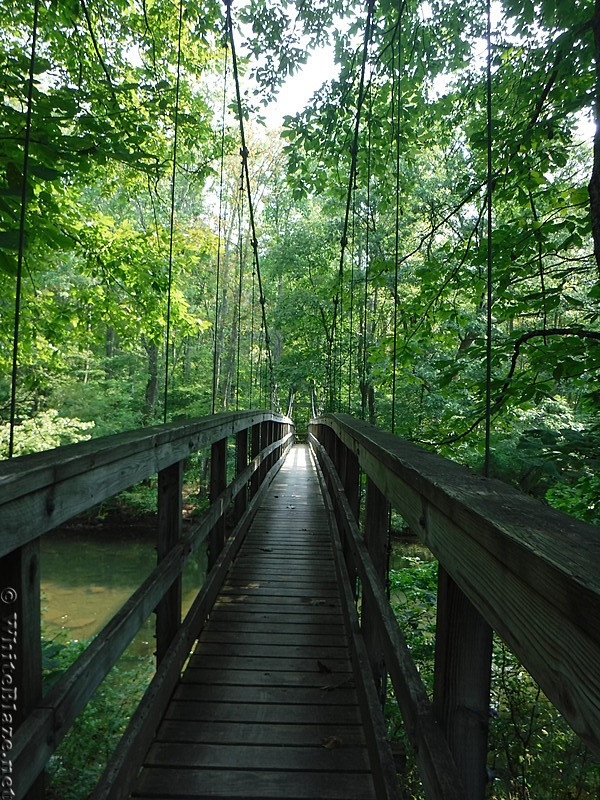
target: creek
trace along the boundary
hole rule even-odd
[[[51,639],[64,634],[70,639],[86,641],[98,633],[150,573],[156,562],[155,537],[150,525],[83,525],[58,529],[42,537],[41,558],[42,624],[45,638]],[[183,596],[182,607],[185,614],[204,579],[206,567],[206,555],[204,549],[190,558],[183,575]],[[150,616],[127,652],[132,657],[151,655],[155,650],[154,631],[154,615]]]

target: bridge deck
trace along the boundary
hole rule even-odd
[[[302,798],[350,800],[375,796],[342,612],[342,597],[337,585],[327,515],[316,473],[305,445],[293,447],[256,516],[169,705],[133,791],[134,798]]]

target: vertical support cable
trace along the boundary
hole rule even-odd
[[[365,238],[365,295],[364,350],[363,354],[365,399],[366,405],[365,410],[368,414],[369,406],[369,382],[367,378],[367,370],[368,354],[367,347],[369,343],[369,337],[367,327],[369,321],[368,300],[368,275],[370,271],[370,264],[371,242],[370,234],[371,212],[371,172],[372,162],[371,158],[372,134],[372,85],[369,88],[369,114],[367,126],[367,163],[366,186],[366,215]],[[374,300],[373,307],[373,312],[375,312],[376,295],[377,288],[373,295]]]
[[[243,239],[242,229],[243,221],[243,201],[244,197],[242,184],[239,197],[238,212],[238,239],[239,261],[238,289],[237,326],[237,343],[236,366],[236,385],[235,392],[236,410],[239,410],[240,367],[241,343],[241,329],[242,317],[241,313],[242,301],[243,277],[244,260]]]
[[[398,17],[398,79],[395,81],[395,70],[394,53],[392,48],[392,131],[394,127],[394,113],[396,112],[395,150],[396,162],[395,177],[396,181],[395,188],[395,244],[394,267],[394,302],[393,325],[393,360],[392,389],[391,432],[395,434],[396,410],[397,373],[397,339],[398,317],[398,287],[399,265],[399,227],[400,205],[400,144],[402,97],[402,45],[401,24],[403,7],[400,7]],[[396,91],[398,97],[394,96]]]
[[[231,6],[232,0],[225,0],[226,12],[226,23],[229,34],[229,39],[231,47],[232,65],[236,94],[241,142],[241,147],[247,194],[249,219],[252,239],[251,243],[253,250],[259,293],[259,300],[262,311],[262,324],[264,331],[271,399],[273,405],[275,390],[273,365],[269,333],[266,316],[265,299],[261,275],[253,204],[248,163],[248,149],[246,143],[243,108],[242,103],[236,53],[231,12]]]
[[[357,167],[358,143],[362,107],[364,99],[364,84],[369,45],[372,31],[372,23],[375,0],[368,0],[363,47],[359,88],[355,120],[353,141],[351,149],[351,163],[344,218],[337,286],[335,295],[333,299],[334,307],[330,341],[328,347],[327,368],[329,387],[329,401],[330,409],[333,409],[333,399],[334,388],[332,384],[335,373],[335,340],[339,295],[343,283],[345,251],[348,243],[347,239],[351,202]]]
[[[16,412],[16,399],[18,376],[18,367],[22,277],[25,242],[25,226],[27,203],[27,184],[32,121],[33,91],[38,30],[39,7],[40,3],[36,0],[34,7],[34,15],[32,29],[32,41],[28,79],[27,105],[23,157],[23,167],[18,247],[17,272],[15,294],[11,391],[8,458],[12,458],[14,451],[14,435]]]
[[[163,410],[163,422],[167,423],[168,397],[169,359],[170,342],[171,312],[172,277],[173,269],[173,249],[175,206],[175,198],[177,155],[179,111],[180,80],[181,64],[181,49],[183,6],[183,0],[180,0],[178,24],[178,43],[176,85],[174,130],[173,155],[171,183],[170,232],[167,304],[167,313],[165,343],[165,376]]]
[[[351,245],[352,255],[351,266],[350,289],[349,329],[348,342],[348,390],[347,413],[351,413],[352,394],[353,382],[353,335],[354,313],[354,293],[355,271],[355,259],[356,255],[355,248],[356,206],[356,182],[353,188],[352,213],[352,222]]]
[[[492,63],[491,28],[491,0],[487,0],[486,8],[487,20],[486,36],[487,44],[486,87],[487,167],[487,265],[486,288],[486,392],[485,403],[485,442],[484,475],[489,476],[490,469],[491,429],[492,331],[492,309],[493,297],[492,293],[493,263],[492,237],[493,231],[493,199],[492,148],[493,144],[492,133],[492,76],[491,71]]]
[[[367,315],[368,298],[369,262],[367,248],[367,242],[365,242],[365,249],[363,253],[364,259],[364,291],[362,315],[362,365],[361,363],[362,373],[361,402],[361,419],[366,419],[367,399],[367,329],[368,313]]]
[[[249,398],[249,408],[251,409],[253,405],[253,397],[254,365],[254,340],[255,318],[255,272],[253,268],[252,277],[251,306],[250,340],[250,353]]]
[[[224,63],[224,72],[222,106],[221,143],[219,185],[218,237],[214,321],[213,344],[213,365],[212,388],[211,414],[215,414],[218,383],[219,350],[218,345],[218,331],[220,300],[220,277],[222,244],[223,210],[224,165],[225,143],[225,124],[228,68],[228,43],[227,32],[225,28],[224,37],[224,45],[225,50]]]

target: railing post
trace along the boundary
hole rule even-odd
[[[227,450],[227,437],[212,444],[211,449],[210,481],[209,492],[209,498],[212,505],[218,497],[224,490],[227,484],[226,468]],[[210,570],[215,563],[223,547],[225,539],[225,515],[223,514],[210,532],[208,554],[208,569]]]
[[[269,431],[270,423],[267,421],[260,423],[260,450],[263,450],[269,442]],[[261,485],[268,471],[269,466],[268,459],[264,459],[259,469],[259,485]]]
[[[381,582],[381,586],[385,587],[387,577],[388,559],[389,503],[372,480],[367,478],[365,509],[365,543]],[[376,687],[382,704],[385,700],[386,692],[386,672],[382,649],[376,631],[376,627],[372,619],[369,601],[364,597],[361,618],[361,626],[370,661]]]
[[[0,633],[2,662],[0,677],[0,685],[3,713],[10,714],[11,722],[3,722],[3,729],[9,728],[15,731],[41,700],[42,696],[41,624],[40,617],[40,541],[38,537],[0,559],[0,605],[1,629]],[[44,777],[42,773],[27,794],[27,800],[39,800],[44,797]],[[11,796],[11,775],[3,772],[2,796]],[[10,761],[10,751],[2,751],[3,760]]]
[[[281,422],[275,421],[273,424],[273,441],[277,441],[282,438],[282,434],[283,426]],[[273,454],[272,462],[273,466],[278,460],[281,456],[282,448],[280,444],[275,450]]]
[[[179,461],[158,472],[158,531],[157,558],[160,563],[182,536],[182,508],[183,462]],[[168,590],[156,609],[156,653],[157,665],[162,661],[181,622],[181,576],[179,576]]]
[[[360,513],[360,471],[358,459],[354,452],[336,437],[338,443],[339,467],[340,476],[346,497],[355,520],[358,522]],[[342,540],[343,553],[355,601],[358,595],[358,587],[357,572],[353,564],[350,545],[345,535]],[[340,519],[340,530],[344,530]]]
[[[246,469],[248,462],[248,428],[238,432],[236,436],[236,475],[238,476]],[[246,484],[236,497],[234,505],[234,520],[237,525],[247,507],[248,495],[248,488]]]
[[[271,420],[268,424],[267,444],[270,445],[275,441],[275,422]],[[272,467],[275,462],[276,455],[273,451],[269,456],[267,460],[266,473]]]
[[[463,782],[466,800],[483,800],[487,779],[486,765],[487,755],[492,642],[492,629],[440,564],[438,579],[438,595],[434,684],[434,710],[443,727],[460,776]]]
[[[358,458],[353,451],[345,446],[345,452],[344,467],[342,479],[347,500],[354,517],[358,522],[360,509],[360,470]]]
[[[261,424],[257,423],[251,427],[251,459],[254,459],[260,452],[260,440]],[[253,474],[250,481],[250,498],[254,497],[260,485],[260,470],[256,470]]]

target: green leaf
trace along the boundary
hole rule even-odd
[[[19,231],[12,230],[10,231],[0,231],[0,248],[8,250],[18,250],[20,238]]]
[[[61,177],[62,173],[55,169],[46,166],[42,164],[30,164],[29,169],[30,173],[43,180],[55,180]]]
[[[570,201],[573,205],[586,204],[589,202],[589,193],[587,187],[583,186],[572,190],[569,197]]]

